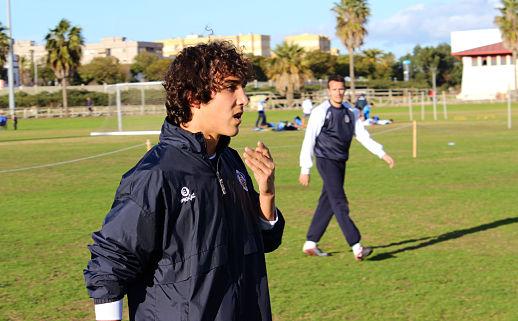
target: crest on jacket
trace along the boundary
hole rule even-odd
[[[238,181],[243,188],[244,190],[248,192],[247,181],[246,183],[246,178],[243,173],[239,172],[241,171],[236,170],[236,176]]]

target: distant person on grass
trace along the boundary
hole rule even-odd
[[[369,103],[371,104],[366,104],[363,109],[362,112],[364,120],[368,120],[370,117],[371,110],[373,103]]]
[[[92,115],[93,111],[93,100],[89,97],[86,98],[86,103],[87,109],[89,113],[89,115]]]
[[[255,124],[255,128],[257,129],[268,125],[266,118],[265,108],[267,103],[270,97],[266,97],[258,102],[257,104],[257,108],[258,114]]]
[[[362,260],[372,253],[372,248],[362,246],[360,233],[349,215],[349,204],[344,189],[346,162],[349,157],[349,150],[353,135],[368,150],[386,162],[391,169],[394,165],[394,161],[389,155],[385,153],[382,146],[370,138],[359,117],[359,111],[343,101],[345,90],[344,78],[340,76],[330,76],[328,82],[328,93],[329,99],[313,109],[306,130],[300,154],[300,162],[301,170],[299,181],[301,185],[308,186],[310,179],[310,169],[313,165],[313,156],[316,156],[316,164],[323,181],[323,187],[319,201],[307,234],[307,239],[303,246],[303,253],[312,256],[327,256],[328,254],[320,249],[317,245],[324,233],[334,212],[341,229],[351,249],[356,260]]]
[[[305,99],[302,103],[303,115],[303,127],[305,127],[306,126],[312,110],[313,108],[312,97],[311,95]]]
[[[366,96],[363,92],[357,99],[355,103],[355,109],[356,107],[359,111],[363,111],[364,107],[369,104],[368,103]]]
[[[237,151],[229,147],[230,138],[238,134],[244,107],[249,101],[243,89],[252,72],[249,61],[228,42],[212,42],[184,49],[171,64],[165,78],[167,116],[161,131],[160,140],[122,179],[110,211],[106,217],[101,230],[93,234],[94,244],[90,246],[91,259],[84,273],[88,292],[94,300],[97,320],[120,320],[122,316],[122,298],[127,295],[130,320],[247,320],[272,321],[264,252],[272,252],[280,245],[284,226],[283,216],[275,207],[274,162],[267,147],[259,141],[255,149],[245,148],[244,157],[255,178],[259,193],[254,190],[253,183]]]

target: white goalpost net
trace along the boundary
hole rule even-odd
[[[129,116],[160,115],[165,115],[165,91],[160,81],[155,82],[122,83],[111,85],[107,85],[105,88],[108,95],[108,110],[105,116],[116,116],[117,124],[116,128],[111,128],[105,131],[90,132],[90,136],[112,136],[135,135],[146,135],[159,134],[159,131],[149,130],[128,130],[124,120]]]

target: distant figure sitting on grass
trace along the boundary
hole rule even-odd
[[[365,126],[378,125],[385,125],[393,123],[393,119],[381,119],[377,116],[372,117],[374,118],[370,118],[363,121],[363,125]]]
[[[2,115],[0,115],[0,127],[5,128],[3,129],[7,129],[7,125],[8,119],[6,116]]]
[[[271,130],[275,131],[289,131],[298,130],[302,125],[302,120],[299,116],[295,116],[293,122],[283,121],[279,121],[276,126]]]

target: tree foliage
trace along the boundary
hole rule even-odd
[[[391,53],[387,53],[379,49],[366,49],[354,59],[357,61],[355,68],[358,76],[367,78],[368,80],[383,79],[388,80],[392,79],[393,73],[393,66],[396,62],[395,56]]]
[[[120,63],[117,58],[109,56],[110,57],[97,57],[93,59],[90,63],[80,66],[78,70],[80,76],[83,82],[89,84],[89,83],[104,84],[102,83],[111,84],[118,83],[124,81],[125,77],[121,69]]]
[[[268,79],[266,71],[268,66],[268,58],[262,56],[258,56],[248,55],[248,57],[252,65],[252,66],[254,73],[254,78],[258,81],[267,81]]]
[[[304,81],[311,78],[312,74],[305,60],[304,61],[305,53],[304,49],[296,45],[284,42],[276,47],[274,50],[274,56],[269,60],[267,72],[269,78],[275,81],[276,88],[279,92],[287,97],[289,104],[293,99],[294,93],[302,88]]]
[[[3,69],[4,64],[5,65],[7,57],[9,50],[9,37],[7,33],[6,34],[7,28],[3,26],[1,22],[0,23],[0,73]]]
[[[502,34],[503,42],[505,47],[512,51],[512,57],[515,68],[515,90],[518,90],[518,84],[517,65],[516,61],[518,57],[518,0],[502,0],[501,3],[502,6],[499,9],[501,15],[495,17],[495,23],[499,28]]]
[[[147,81],[160,81],[164,80],[165,75],[171,63],[171,59],[166,58],[162,58],[157,60],[152,63],[145,69],[143,73]]]
[[[54,72],[57,79],[61,82],[63,89],[63,107],[65,111],[65,114],[68,114],[68,106],[66,88],[68,78],[76,71],[79,66],[82,55],[82,45],[85,43],[81,33],[81,28],[76,26],[72,26],[68,20],[62,19],[54,29],[51,29],[45,37],[47,54],[47,62]]]
[[[345,46],[349,54],[349,75],[351,79],[351,90],[353,97],[355,88],[354,59],[354,51],[362,45],[367,32],[365,25],[370,14],[370,10],[366,0],[340,0],[340,3],[335,3],[332,9],[336,15],[336,34]]]
[[[418,45],[414,47],[412,56],[405,56],[400,59],[400,64],[404,60],[409,59],[411,62],[411,77],[418,81],[426,81],[432,86],[432,74],[435,72],[437,76],[437,85],[440,86],[447,85],[452,86],[460,84],[460,80],[462,71],[462,63],[451,55],[451,48],[449,44],[444,43],[438,45],[435,47],[432,46],[422,47]]]
[[[29,59],[25,56],[20,56],[18,61],[18,65],[20,80],[21,85],[31,85],[32,83],[31,70],[31,60]]]
[[[306,63],[311,71],[314,77],[318,79],[325,79],[329,75],[337,73],[335,69],[337,62],[337,56],[332,55],[326,52],[322,52],[318,50],[314,50],[306,53],[304,58]]]
[[[147,68],[151,65],[161,59],[156,55],[156,54],[148,52],[142,52],[135,56],[133,64],[131,66],[130,70],[132,75],[136,78],[139,80],[143,80],[145,79],[139,79],[137,78],[145,77],[146,79],[145,80],[149,80],[145,75],[146,71]]]

